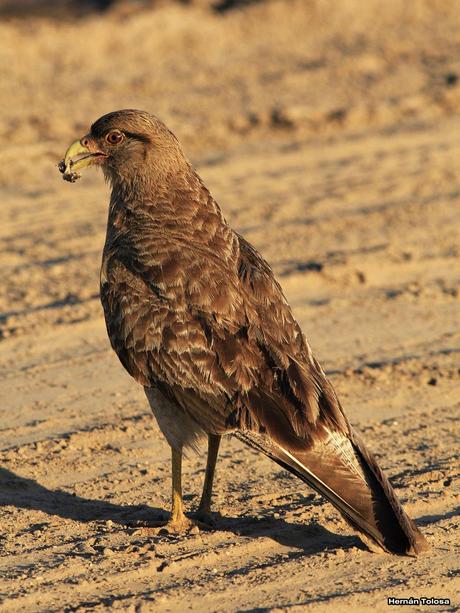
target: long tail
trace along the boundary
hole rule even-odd
[[[417,555],[428,548],[427,541],[403,509],[390,483],[378,465],[376,459],[352,429],[350,438],[343,433],[326,430],[324,436],[308,449],[290,451],[267,436],[244,430],[235,434],[239,439],[262,452],[290,472],[296,475],[335,506],[350,525],[358,531],[368,545],[376,544],[385,551],[401,555]]]

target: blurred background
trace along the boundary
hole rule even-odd
[[[290,137],[347,130],[354,131],[420,121],[431,121],[458,112],[460,61],[458,36],[460,21],[457,1],[401,0],[347,0],[339,3],[331,0],[149,0],[0,0],[1,31],[1,99],[0,136],[9,142],[26,143],[70,137],[104,112],[129,106],[153,111],[173,127],[190,151],[227,147],[240,140],[258,139],[265,134]]]
[[[75,610],[184,611],[245,611],[318,610],[329,605],[342,611],[387,609],[387,596],[453,596],[458,574],[458,548],[460,289],[460,17],[459,0],[53,0],[0,0],[0,454],[0,559],[4,610]],[[169,451],[146,405],[142,390],[131,381],[109,347],[99,297],[99,269],[107,216],[108,188],[95,168],[85,170],[76,185],[64,182],[56,167],[68,145],[105,112],[134,107],[156,113],[174,131],[233,226],[258,248],[272,266],[313,349],[336,388],[347,415],[379,458],[407,508],[434,546],[428,557],[410,561],[368,554],[326,504],[234,440],[224,441],[217,475],[216,506],[224,516],[216,531],[179,541],[154,542],[147,532],[127,530],[128,521],[156,518],[169,504]],[[203,474],[203,458],[192,455],[184,465],[188,508],[195,506]]]

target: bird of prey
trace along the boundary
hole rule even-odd
[[[183,510],[181,476],[182,451],[188,447],[194,448],[202,437],[208,437],[207,466],[198,517],[209,518],[214,472],[221,436],[231,433],[276,462],[324,496],[363,537],[366,543],[396,554],[416,555],[428,547],[424,537],[406,514],[388,480],[357,432],[350,425],[332,386],[310,348],[269,265],[251,244],[229,226],[220,208],[184,154],[176,137],[158,118],[144,111],[122,110],[106,114],[93,124],[89,132],[70,146],[59,166],[65,180],[76,181],[80,168],[99,164],[112,188],[100,277],[100,291],[110,343],[127,371],[143,387],[159,426],[172,449],[172,510],[168,529],[179,532],[189,529],[191,522]]]

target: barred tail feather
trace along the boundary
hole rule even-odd
[[[349,437],[344,433],[325,429],[322,437],[303,450],[296,446],[295,451],[265,435],[246,430],[236,434],[239,439],[262,452],[287,470],[301,479],[335,506],[347,522],[359,532],[365,542],[372,550],[376,544],[381,549],[396,554],[414,556],[429,548],[425,538],[404,511],[390,483],[378,465],[374,457],[357,434],[352,429]]]

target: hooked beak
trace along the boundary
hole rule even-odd
[[[75,182],[81,175],[76,171],[85,167],[93,164],[99,159],[107,157],[107,155],[99,151],[91,151],[87,146],[82,144],[81,140],[75,140],[67,150],[64,158],[58,165],[59,170],[63,175],[63,179],[70,182]]]

